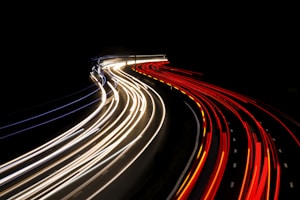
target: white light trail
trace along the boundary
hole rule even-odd
[[[5,187],[1,194],[13,199],[46,199],[62,193],[75,182],[82,181],[81,185],[69,193],[62,194],[66,198],[71,197],[86,187],[122,159],[123,166],[111,174],[110,181],[104,183],[89,196],[91,197],[96,196],[115,180],[140,156],[159,132],[165,118],[165,107],[162,99],[155,90],[139,80],[123,71],[122,68],[129,64],[145,62],[157,60],[158,61],[167,60],[164,56],[158,55],[154,59],[149,56],[140,57],[112,58],[102,62],[102,69],[109,78],[108,80],[102,73],[99,79],[92,72],[90,76],[95,83],[100,88],[101,102],[95,111],[79,123],[59,136],[39,147],[27,153],[0,166],[0,172],[8,174],[0,180],[0,185]],[[142,142],[142,147],[134,152],[135,156],[126,158],[126,152],[133,151],[132,147],[138,142]],[[149,128],[152,123],[154,118],[160,119],[158,125],[149,133]],[[159,116],[156,110],[157,102],[163,110]],[[147,132],[148,136],[146,141],[141,140]],[[108,97],[108,92],[112,92],[112,96]],[[160,100],[155,102],[153,96]],[[114,80],[114,86],[109,82]],[[106,84],[109,86],[105,89]],[[25,166],[21,168],[18,166]]]

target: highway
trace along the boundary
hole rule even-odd
[[[2,163],[0,167],[0,177],[1,199],[170,199],[291,199],[299,196],[300,177],[298,170],[300,165],[295,158],[299,155],[300,137],[300,123],[277,110],[257,100],[204,81],[201,73],[172,67],[164,54],[152,55],[106,56],[95,58],[95,64],[90,73],[90,77],[96,87],[92,94],[96,99],[81,102],[80,107],[93,103],[93,109],[80,121],[44,144],[25,153]],[[19,131],[10,132],[6,131],[1,134],[1,142],[16,135],[26,128],[22,127]],[[0,127],[0,132],[22,123],[17,122]],[[29,127],[35,127],[35,123]]]
[[[140,65],[133,70],[153,78],[181,93],[192,100],[201,112],[199,117],[201,122],[201,139],[199,144],[196,148],[196,153],[188,172],[179,181],[171,196],[172,199],[253,199],[278,199],[293,198],[300,195],[296,188],[299,182],[298,162],[294,159],[299,153],[299,124],[274,108],[269,107],[256,100],[208,83],[201,81],[201,74],[171,67],[167,61],[160,63],[146,63]]]

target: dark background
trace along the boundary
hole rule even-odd
[[[139,7],[128,11],[120,5],[116,7],[89,5],[86,9],[79,6],[74,8],[69,5],[62,8],[58,6],[36,5],[36,9],[27,10],[20,7],[12,7],[13,12],[7,12],[1,20],[1,56],[0,115],[2,119],[8,115],[29,107],[58,98],[79,90],[90,84],[89,75],[92,65],[91,58],[98,56],[110,54],[150,54],[165,53],[173,66],[203,72],[205,79],[220,86],[257,98],[277,107],[293,117],[300,121],[299,108],[299,79],[298,75],[299,61],[299,36],[297,14],[293,5],[241,5],[213,6],[208,9],[204,7],[179,7],[175,9],[170,5],[166,5],[162,8],[157,4],[151,8]]]

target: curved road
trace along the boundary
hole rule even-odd
[[[7,199],[174,199],[280,199],[299,196],[299,165],[295,157],[299,155],[300,135],[300,124],[277,110],[256,100],[202,81],[200,73],[181,69],[173,68],[164,55],[136,55],[132,56],[108,56],[96,58],[96,63],[91,72],[91,78],[97,87],[97,106],[81,121],[45,144],[0,165],[0,177],[1,197]],[[1,135],[1,140],[5,140],[9,135]],[[2,126],[3,130],[9,126]]]

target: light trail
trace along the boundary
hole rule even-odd
[[[92,92],[84,96],[69,103],[65,104],[61,106],[46,112],[36,115],[32,117],[27,118],[23,120],[16,122],[0,127],[0,131],[2,129],[5,129],[14,126],[30,121],[41,117],[52,113],[60,110],[74,104],[83,100],[89,97],[97,92],[98,92],[99,89],[97,89]],[[11,135],[7,135],[0,137],[0,139],[3,139],[11,136],[15,134],[9,134]],[[86,105],[82,107],[76,110],[79,110],[89,105]],[[74,112],[74,111],[70,112],[65,115],[68,115]],[[18,132],[23,132],[23,130]],[[53,121],[54,120],[49,120],[49,121]],[[31,126],[30,128],[27,129],[31,129]],[[48,123],[48,121],[47,122],[44,123]],[[92,103],[94,103],[93,101]],[[60,116],[59,118],[61,118]]]
[[[159,86],[171,88],[168,92],[184,98],[183,102],[190,110],[196,122],[191,151],[181,172],[176,175],[176,181],[168,184],[173,186],[167,191],[166,200],[177,199],[183,200],[192,198],[203,199],[216,199],[220,198],[237,199],[279,199],[282,193],[289,194],[290,190],[296,190],[298,185],[289,179],[283,178],[283,173],[287,174],[287,166],[295,166],[291,159],[289,165],[281,160],[282,148],[275,140],[276,135],[289,141],[289,146],[297,150],[300,145],[299,137],[294,130],[299,130],[299,123],[294,121],[256,100],[201,80],[202,73],[173,68],[164,54],[155,55],[126,55],[106,56],[95,58],[97,65],[93,67],[90,77],[94,82],[98,89],[93,92],[74,101],[52,110],[33,117],[0,127],[4,129],[38,118],[80,102],[98,91],[98,106],[85,118],[74,126],[48,142],[0,166],[0,175],[1,197],[7,199],[100,199],[107,195],[113,195],[111,189],[117,187],[121,191],[118,181],[122,180],[131,185],[131,180],[123,176],[129,171],[142,174],[147,166],[137,165],[139,158],[146,160],[146,150],[151,148],[155,140],[160,133],[165,122],[167,113],[164,100],[156,90],[141,80],[141,75]],[[49,119],[47,123],[59,119],[68,114],[63,114],[55,118]],[[78,107],[83,108],[90,105],[92,101]],[[290,185],[289,189],[281,189],[285,185]],[[266,129],[274,127],[272,131]],[[130,74],[126,69],[132,70]]]
[[[201,74],[186,70],[176,69],[169,66],[167,62],[145,63],[141,64],[132,69],[132,70],[177,90],[182,94],[194,101],[196,105],[201,105],[201,113],[203,109],[207,119],[215,121],[208,128],[212,130],[216,133],[221,133],[218,137],[219,143],[218,148],[219,148],[215,162],[214,170],[204,170],[210,173],[210,177],[206,180],[200,179],[208,175],[201,175],[203,168],[199,168],[209,159],[203,157],[199,160],[195,159],[193,165],[190,165],[190,171],[180,186],[177,184],[173,187],[177,189],[176,195],[172,196],[172,199],[187,199],[192,195],[198,195],[202,199],[214,199],[218,195],[224,198],[224,193],[218,191],[222,184],[222,178],[228,171],[227,163],[230,157],[229,155],[230,149],[229,143],[230,139],[230,132],[228,127],[223,131],[223,124],[227,125],[227,118],[236,118],[242,128],[243,126],[247,145],[244,157],[248,158],[240,165],[244,167],[244,174],[239,174],[239,176],[244,178],[239,178],[240,185],[239,196],[237,199],[251,199],[255,198],[260,199],[278,199],[281,182],[281,176],[280,163],[274,142],[269,133],[267,133],[252,111],[258,112],[270,119],[274,119],[274,123],[288,134],[297,146],[299,146],[299,137],[279,117],[274,114],[275,111],[260,105],[258,101],[223,88],[202,81],[198,78]],[[202,180],[203,187],[207,189],[197,191],[196,184],[197,180]],[[210,149],[205,150],[211,161],[215,153]],[[232,114],[222,114],[224,110]],[[248,109],[250,105],[253,106],[251,111]],[[198,167],[194,168],[195,163],[198,163]],[[218,110],[219,116],[214,110]],[[203,148],[201,143],[199,150]],[[213,141],[206,141],[203,145],[208,142]],[[214,115],[210,115],[211,111]],[[205,136],[202,140],[205,141]]]
[[[91,194],[85,195],[96,196],[123,173],[143,152],[159,132],[164,120],[165,111],[159,116],[155,109],[157,103],[165,110],[162,99],[153,89],[128,74],[122,72],[121,68],[128,62],[144,62],[135,58],[131,61],[127,58],[125,62],[118,59],[119,62],[109,61],[103,68],[107,77],[103,78],[94,73],[91,73],[91,78],[99,88],[99,93],[101,100],[97,109],[86,118],[76,125],[52,140],[41,146],[19,157],[1,165],[1,172],[6,176],[0,179],[0,184],[3,189],[1,192],[1,196],[14,199],[45,199],[54,196],[59,196],[62,198],[72,197],[77,192],[90,184],[112,166],[122,161],[123,167],[111,174],[110,182],[106,183],[101,187]],[[82,185],[71,192],[67,192],[69,187],[77,181],[83,181]],[[162,118],[155,129],[151,128],[154,132],[149,132],[150,127],[154,118]],[[129,152],[134,152],[135,156],[130,159],[124,159]],[[130,147],[137,146],[143,144],[139,151]],[[152,95],[154,95],[160,100],[155,102]],[[141,127],[139,132],[136,131],[136,127]],[[112,91],[112,96],[108,98],[108,94]],[[110,84],[111,80],[115,84]]]

